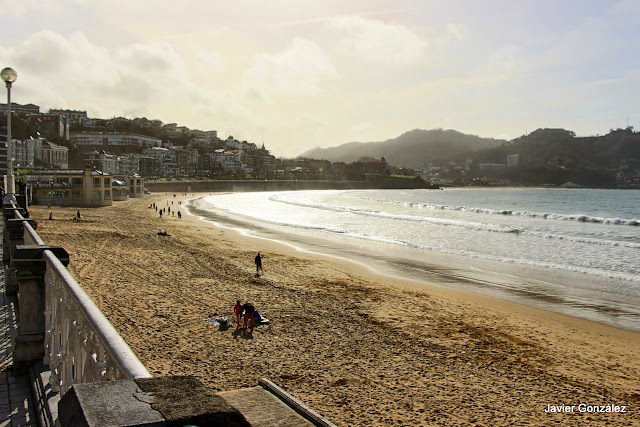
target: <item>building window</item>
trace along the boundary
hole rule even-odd
[[[83,179],[81,178],[72,178],[72,185],[82,185],[83,183]]]
[[[93,186],[95,187],[99,187],[100,185],[100,179],[98,178],[94,178],[93,181]]]
[[[100,192],[99,190],[95,190],[94,189],[93,194],[92,200],[100,200]]]
[[[109,186],[110,182],[110,178],[104,178],[104,184],[105,188],[107,186]]]
[[[109,190],[104,190],[104,200],[110,200],[110,197]]]

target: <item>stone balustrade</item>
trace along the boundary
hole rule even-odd
[[[25,371],[32,365],[43,361],[50,366],[50,384],[53,391],[63,394],[75,384],[122,379],[147,378],[151,376],[126,343],[66,268],[69,256],[63,248],[45,245],[35,230],[35,221],[26,219],[23,210],[12,203],[4,209],[6,227],[9,232],[5,234],[5,246],[10,252],[10,266],[8,278],[17,292],[19,309],[18,334],[14,348],[14,370]]]
[[[149,373],[99,309],[70,274],[57,257],[50,251],[45,251],[43,255],[47,266],[44,280],[46,285],[46,300],[45,359],[49,364],[51,371],[50,382],[53,391],[60,391],[64,394],[73,384],[101,381],[112,381],[118,379],[134,379],[152,377]]]

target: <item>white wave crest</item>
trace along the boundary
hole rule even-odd
[[[383,203],[388,203],[401,205],[418,208],[426,208],[436,210],[445,210],[475,212],[476,213],[500,215],[508,215],[557,220],[574,221],[589,223],[597,223],[619,225],[640,226],[640,219],[618,218],[611,218],[592,216],[581,214],[568,214],[532,212],[502,209],[494,209],[463,206],[440,205],[424,203],[395,201],[380,199],[362,197],[361,200],[368,200]]]

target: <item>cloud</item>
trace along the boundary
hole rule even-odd
[[[21,18],[35,11],[47,13],[53,12],[60,7],[55,8],[57,2],[49,0],[23,0],[21,1],[5,0],[0,2],[0,17],[5,16],[10,16],[16,18]]]
[[[458,40],[462,40],[464,35],[463,28],[461,25],[457,24],[456,24],[451,23],[447,24],[447,34],[451,36]]]
[[[135,44],[123,49],[117,50],[118,61],[122,64],[127,64],[127,68],[146,73],[165,73],[169,74],[178,71],[184,70],[184,63],[169,43],[161,42],[162,43],[144,44]]]
[[[27,39],[17,51],[14,56],[17,64],[24,68],[38,70],[46,70],[54,73],[64,68],[64,64],[68,63],[72,59],[74,47],[71,41],[59,34],[44,30],[34,34],[31,38]]]
[[[423,58],[428,44],[418,35],[405,26],[394,24],[387,24],[381,21],[367,19],[357,16],[342,16],[333,18],[328,23],[330,29],[339,33],[342,37],[339,43],[339,49],[346,53],[354,53],[365,59],[373,61],[385,61],[400,64],[407,64],[416,62]]]
[[[43,111],[52,108],[86,109],[91,117],[111,117],[125,114],[130,117],[143,116],[162,120],[179,122],[188,126],[209,129],[218,129],[232,122],[237,127],[251,128],[252,114],[237,101],[235,96],[215,91],[206,86],[195,84],[189,77],[190,64],[186,63],[169,42],[141,43],[109,49],[92,42],[80,31],[67,36],[51,31],[39,31],[17,46],[0,50],[0,59],[3,63],[12,64],[19,74],[19,79],[14,86],[14,101],[20,103],[34,103],[41,106]]]
[[[222,69],[223,67],[221,58],[220,54],[214,52],[210,52],[205,50],[199,50],[195,56],[196,61],[200,64],[217,69]]]
[[[259,53],[254,56],[254,65],[244,73],[244,83],[247,88],[260,88],[259,92],[280,92],[291,95],[313,95],[321,92],[321,83],[326,80],[334,78],[338,75],[328,55],[315,43],[309,40],[295,37],[287,48],[276,54]]]

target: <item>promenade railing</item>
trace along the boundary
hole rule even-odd
[[[63,394],[75,384],[122,379],[148,378],[152,377],[123,339],[66,268],[68,256],[62,248],[46,245],[34,229],[35,222],[24,217],[24,211],[13,203],[5,206],[5,225],[15,231],[5,234],[5,240],[8,236],[12,241],[4,245],[11,251],[10,268],[16,272],[8,275],[10,280],[16,279],[19,305],[18,333],[13,366],[31,365],[40,361],[50,366],[50,384],[53,391]],[[16,231],[17,224],[21,224],[22,234]]]

